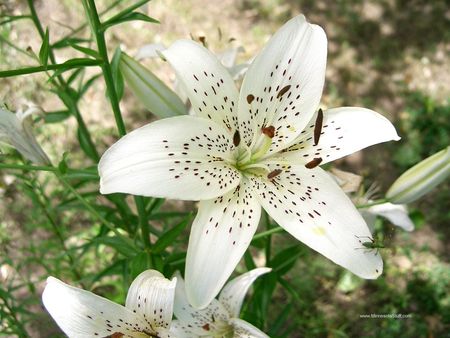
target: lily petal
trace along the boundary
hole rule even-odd
[[[174,313],[178,321],[174,321],[173,327],[176,331],[185,332],[190,338],[192,335],[205,336],[214,336],[214,333],[218,333],[229,320],[229,314],[219,301],[213,299],[205,309],[196,309],[191,306],[186,295],[185,284],[180,274],[176,274],[178,282],[176,288],[176,292],[174,308]]]
[[[244,78],[239,99],[239,126],[241,135],[247,144],[255,143],[255,136],[261,135],[261,127],[274,126],[276,131],[269,153],[283,149],[285,145],[296,138],[310,120],[320,101],[324,84],[327,52],[327,41],[326,36],[322,28],[308,23],[302,14],[290,20],[280,28],[252,63]]]
[[[247,322],[238,318],[232,318],[230,321],[234,329],[234,338],[268,338],[270,337],[254,326]]]
[[[309,124],[292,146],[286,149],[281,155],[282,159],[292,163],[306,164],[316,158],[322,158],[321,165],[345,156],[372,145],[392,140],[399,140],[400,138],[391,122],[381,115],[369,109],[354,107],[341,107],[327,110],[323,112],[323,120],[321,129],[316,126],[317,112]],[[315,141],[318,136],[318,141],[316,145]]]
[[[257,268],[247,272],[227,283],[220,293],[219,300],[222,304],[228,311],[230,313],[230,317],[239,317],[240,312],[243,301],[247,292],[249,288],[258,277],[271,271],[271,268],[264,268]]]
[[[217,197],[236,187],[240,180],[240,174],[224,161],[230,156],[230,152],[233,146],[231,138],[227,131],[212,121],[201,118],[189,116],[181,116],[161,120],[151,123],[133,131],[118,141],[104,153],[99,163],[100,183],[100,191],[104,194],[119,192],[137,195],[171,198],[185,200],[199,200]]]
[[[390,203],[384,203],[379,205],[375,205],[364,210],[367,212],[384,217],[385,218],[395,225],[400,227],[406,231],[414,231],[414,224],[409,217],[407,207],[404,205],[398,205]]]
[[[307,169],[303,166],[292,166],[287,168],[270,181],[262,178],[252,178],[256,189],[259,193],[260,201],[263,207],[276,222],[295,237],[334,262],[342,266],[362,278],[370,279],[377,278],[382,272],[382,261],[378,251],[365,248],[361,243],[368,242],[371,234],[364,220],[350,200],[329,175],[320,168]]]
[[[243,181],[235,190],[215,199],[200,202],[198,214],[192,226],[187,253],[186,268],[186,290],[189,301],[194,307],[201,308],[205,307],[219,292],[233,271],[249,245],[259,223],[261,207],[251,191],[247,181]]]
[[[213,53],[194,41],[188,40],[178,40],[162,53],[174,69],[197,115],[213,120],[227,128],[233,133],[237,130],[237,108],[238,94],[237,89],[229,73]]]
[[[176,278],[169,280],[165,278],[162,274],[155,270],[146,270],[137,276],[132,283],[128,292],[126,300],[126,307],[136,313],[141,314],[152,328],[161,327],[165,328],[169,327],[172,317],[176,283]]]
[[[139,332],[153,332],[150,327],[141,316],[122,306],[92,293],[69,285],[53,277],[49,277],[42,296],[44,306],[57,323],[64,333],[70,337],[85,338],[96,336],[101,337],[109,336],[115,333],[120,333],[132,337]]]

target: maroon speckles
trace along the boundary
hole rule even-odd
[[[322,162],[322,158],[315,158],[309,162],[305,164],[305,167],[309,169],[312,169],[316,167]]]
[[[315,123],[314,128],[314,145],[317,145],[319,142],[320,137],[322,129],[323,119],[323,113],[322,109],[319,109]]]

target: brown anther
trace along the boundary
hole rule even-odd
[[[323,121],[323,113],[322,109],[319,109],[316,119],[314,129],[314,145],[317,145],[319,141],[321,133]]]
[[[280,174],[281,174],[282,170],[280,169],[276,169],[274,170],[267,175],[267,177],[270,181],[271,180]]]
[[[204,36],[199,36],[198,39],[200,41],[205,48],[206,46],[206,37]]]
[[[306,168],[311,169],[316,167],[322,162],[322,158],[315,158],[306,164],[305,165]]]
[[[241,140],[239,131],[237,130],[236,130],[233,137],[233,143],[236,148],[240,143]]]
[[[278,98],[279,98],[283,95],[290,89],[291,85],[288,85],[284,87],[278,92],[277,97]]]
[[[255,96],[251,94],[250,93],[247,97],[247,100],[248,104],[251,104],[255,98]]]
[[[210,327],[208,323],[207,323],[203,325],[202,328],[207,331],[211,330],[210,329]]]
[[[270,127],[265,127],[261,128],[263,134],[264,134],[270,138],[273,138],[275,135],[275,127],[273,126],[268,126]]]
[[[111,335],[105,337],[107,338],[109,337],[112,338],[120,338],[124,336],[124,334],[119,332],[116,332]]]

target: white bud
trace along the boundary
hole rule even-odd
[[[420,198],[446,179],[450,174],[450,146],[427,158],[409,169],[399,177],[389,189],[386,196],[392,203],[399,204],[403,204],[412,202]]]
[[[162,118],[187,114],[186,107],[178,96],[148,69],[126,54],[122,53],[120,63],[120,70],[127,84],[131,90],[146,108],[150,110],[155,115]]]
[[[45,153],[40,146],[32,133],[31,116],[35,111],[40,111],[40,109],[36,107],[31,107],[24,112],[19,111],[15,114],[1,107],[0,108],[0,141],[1,141],[13,147],[25,157],[34,163],[43,165],[50,164],[50,161]]]

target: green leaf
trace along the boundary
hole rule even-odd
[[[115,17],[103,23],[102,26],[103,31],[105,31],[109,28],[116,25],[126,22],[133,21],[142,21],[154,23],[160,23],[159,21],[146,15],[142,13],[136,12],[130,12],[132,13],[127,13],[119,17]]]
[[[101,56],[100,55],[97,51],[90,48],[84,47],[74,43],[70,43],[70,46],[75,49],[98,60],[101,60]]]
[[[142,252],[132,257],[129,261],[129,266],[131,275],[133,279],[139,274],[145,270],[146,270],[152,267],[149,254],[146,252]]]
[[[156,242],[152,247],[152,252],[155,253],[160,253],[170,245],[174,243],[176,239],[181,233],[185,228],[190,221],[191,221],[192,215],[187,215],[189,216],[184,219],[177,225],[168,231],[163,234]]]
[[[68,167],[66,159],[67,159],[68,155],[68,153],[66,152],[64,152],[62,160],[60,161],[58,165],[58,170],[59,168],[60,173],[65,174],[67,173]]]
[[[48,27],[47,27],[43,40],[41,47],[40,46],[39,57],[40,62],[45,68],[48,64],[49,50],[49,32]]]
[[[116,48],[116,49],[112,59],[111,66],[112,73],[113,79],[114,84],[118,98],[119,102],[122,98],[124,93],[124,80],[120,70],[121,51],[120,47]]]
[[[97,244],[102,244],[113,248],[118,252],[127,257],[133,257],[140,253],[140,252],[137,247],[132,246],[130,245],[120,237],[114,236],[102,236],[104,237],[99,237],[92,240]]]
[[[91,39],[81,38],[77,38],[73,37],[75,38],[67,38],[59,41],[53,44],[52,47],[54,49],[59,49],[67,47],[74,44],[84,43],[91,42]]]
[[[49,112],[44,115],[44,119],[45,123],[57,123],[65,120],[71,116],[70,111],[68,110],[61,110],[59,111]]]
[[[272,267],[274,272],[276,272],[280,275],[287,273],[295,264],[296,260],[302,255],[303,251],[301,245],[295,245],[285,249],[281,251],[276,255],[273,258],[270,263],[270,267]]]
[[[87,156],[94,160],[95,161],[97,161],[97,155],[92,149],[89,142],[86,138],[84,134],[84,133],[81,132],[80,128],[78,128],[77,133],[78,138],[80,146]]]

